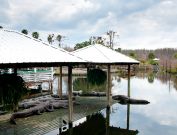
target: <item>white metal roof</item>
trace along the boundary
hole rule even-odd
[[[82,63],[86,62],[81,58],[77,57],[61,48],[58,48],[52,47],[48,44],[44,43],[41,41],[28,36],[18,32],[4,29],[0,29],[0,65],[4,64],[8,64],[27,63]]]
[[[99,63],[121,64],[137,64],[140,62],[138,61],[133,59],[127,56],[113,50],[109,48],[99,44],[93,44],[95,45],[90,45],[86,47],[79,49],[73,52],[73,54],[83,58],[84,59],[90,61],[90,62]]]

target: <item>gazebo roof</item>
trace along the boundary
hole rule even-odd
[[[101,64],[116,64],[120,65],[123,64],[121,65],[128,64],[139,64],[139,61],[133,59],[125,55],[115,51],[109,48],[99,44],[93,44],[95,45],[90,45],[86,47],[82,48],[72,52],[75,55],[91,62]]]
[[[81,58],[77,57],[61,48],[57,48],[53,47],[48,44],[41,41],[37,39],[35,39],[24,34],[14,31],[4,29],[0,29],[0,67],[20,67],[45,66],[43,65],[49,66],[53,66],[59,64],[67,65],[70,64],[77,64],[86,63],[86,61]]]

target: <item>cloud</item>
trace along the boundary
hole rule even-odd
[[[57,33],[61,33],[68,37],[68,41],[65,43],[73,44],[89,39],[90,36],[99,35],[103,35],[107,31],[111,29],[117,32],[120,36],[119,42],[122,48],[150,48],[175,47],[177,40],[173,37],[177,37],[176,28],[177,30],[177,14],[176,10],[177,6],[177,2],[174,0],[131,0],[96,0],[66,0],[38,0],[34,1],[28,0],[23,1],[19,0],[1,0],[0,11],[0,25],[10,28],[20,30],[26,28],[32,31],[40,31],[45,33],[50,32]]]

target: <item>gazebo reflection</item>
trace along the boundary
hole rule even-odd
[[[84,122],[74,127],[69,127],[69,129],[59,134],[64,135],[93,135],[91,134],[98,135],[136,135],[138,134],[138,130],[130,130],[129,127],[125,128],[115,127],[110,125],[110,119],[111,115],[110,110],[109,108],[106,108],[106,116],[102,115],[104,114],[100,112],[87,116]],[[128,111],[127,115],[127,119],[130,117],[130,112]],[[129,121],[127,120],[127,126],[128,124],[129,126]],[[128,108],[126,109],[128,110]]]

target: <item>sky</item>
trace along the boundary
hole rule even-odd
[[[111,30],[116,32],[115,41],[115,48],[130,49],[145,49],[168,48],[177,48],[177,0],[0,0],[0,25],[7,29],[10,29],[20,31],[23,29],[27,29],[31,33],[35,31],[38,31],[42,40],[46,41],[48,34],[60,34],[64,36],[63,41],[64,46],[74,47],[76,43],[79,43],[88,40],[92,36],[101,36],[105,35],[107,31]]]

